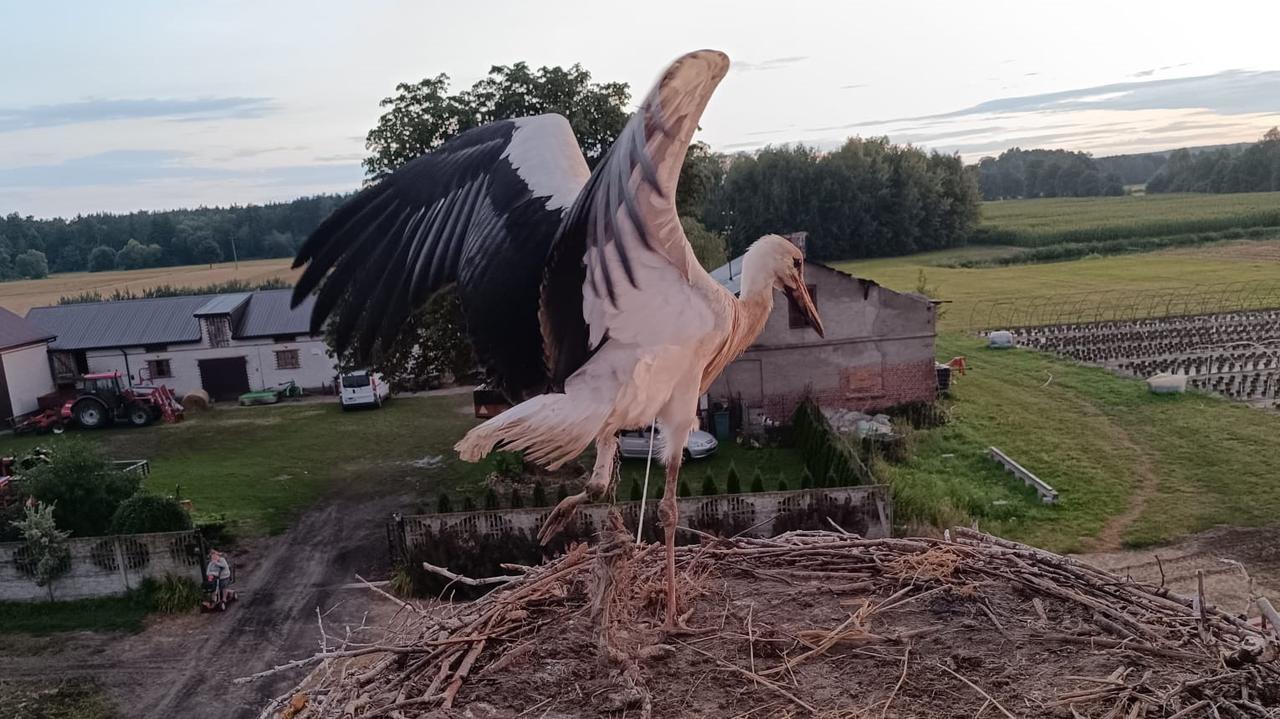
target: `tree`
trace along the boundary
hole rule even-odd
[[[88,265],[89,272],[111,271],[115,269],[116,253],[110,247],[104,246],[98,246],[93,249],[89,256]]]
[[[126,474],[115,469],[98,446],[77,438],[62,438],[51,452],[51,462],[38,464],[24,473],[24,481],[31,496],[38,500],[54,506],[54,516],[59,527],[78,537],[103,535],[109,531],[116,509],[126,500],[137,492],[141,480],[136,474]]]
[[[805,490],[814,488],[814,479],[807,466],[802,472],[800,483],[800,489]]]
[[[706,143],[699,141],[691,144],[686,155],[677,184],[676,197],[677,212],[683,217],[701,217],[709,198],[722,182],[725,174],[726,157],[718,153],[714,153]]]
[[[690,488],[685,478],[681,476],[677,489],[677,496],[680,498],[686,498],[692,496]]]
[[[450,498],[447,494],[442,492],[438,497],[437,506],[437,513],[444,514],[450,513],[453,511]]]
[[[474,501],[472,497],[466,496],[464,499],[462,511],[467,512],[474,512],[477,508]]]
[[[519,509],[524,507],[524,501],[523,496],[518,486],[513,485],[511,490],[510,503],[510,508],[515,509]]]
[[[267,237],[263,244],[263,254],[267,257],[292,257],[295,251],[295,245],[292,233],[283,233],[273,230]]]
[[[740,478],[735,464],[731,461],[727,474],[726,485],[726,494],[740,494],[742,490]]]
[[[129,270],[142,268],[148,266],[148,252],[146,247],[135,239],[130,239],[123,248],[116,253],[115,260],[115,265],[118,269]]]
[[[709,468],[704,475],[700,492],[701,496],[713,496],[719,494],[714,478]]]
[[[545,490],[540,480],[535,480],[532,491],[532,506],[537,507],[544,507],[548,504]]]
[[[765,490],[763,476],[758,466],[757,466],[753,474],[750,487],[750,492],[755,493],[764,492]]]
[[[211,238],[202,239],[195,249],[195,254],[196,258],[199,262],[211,265],[222,261],[223,256],[222,251],[216,241]]]
[[[28,506],[24,517],[12,523],[20,531],[24,545],[20,550],[23,565],[29,569],[37,586],[50,586],[56,578],[66,573],[70,568],[70,553],[66,543],[69,533],[56,527],[55,506],[41,502]],[[53,595],[50,587],[50,600]]]
[[[484,510],[496,510],[500,508],[500,502],[495,490],[491,487],[489,487],[486,492],[484,499]]]
[[[629,497],[630,501],[639,501],[643,499],[643,490],[640,481],[633,478],[630,489],[630,495]]]
[[[534,71],[524,61],[508,66],[493,66],[487,76],[463,91],[451,95],[449,78],[445,73],[416,82],[396,85],[396,94],[383,100],[380,105],[385,111],[366,138],[366,146],[371,155],[363,161],[368,175],[373,178],[384,176],[406,162],[434,149],[456,134],[498,120],[547,113],[559,113],[567,118],[589,163],[594,164],[607,150],[626,122],[630,88],[624,83],[593,83],[589,72],[577,64],[570,67],[542,67]]]
[[[709,230],[700,222],[693,217],[683,216],[679,219],[696,257],[704,269],[711,271],[727,263],[727,246],[723,234]]]
[[[79,249],[73,245],[65,245],[57,254],[51,268],[52,272],[73,272],[85,270],[82,257]]]
[[[776,491],[789,491],[789,487],[784,477],[780,476],[777,483]]]
[[[14,259],[14,270],[18,276],[29,279],[40,279],[48,276],[49,268],[45,253],[32,249],[17,255]]]

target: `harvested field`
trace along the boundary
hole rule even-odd
[[[207,265],[150,268],[124,271],[61,273],[40,280],[17,280],[0,283],[0,306],[23,316],[31,307],[55,305],[60,297],[96,291],[105,296],[110,296],[114,290],[129,290],[135,293],[163,285],[200,287],[236,280],[256,283],[275,278],[281,278],[292,282],[300,271],[290,269],[291,259],[241,261],[238,268],[230,262]]]
[[[867,539],[826,532],[798,532],[771,539],[714,540],[678,551],[685,615],[695,634],[662,635],[656,628],[662,607],[660,547],[633,545],[619,524],[600,542],[533,569],[474,603],[421,608],[405,604],[399,620],[376,645],[333,642],[331,651],[291,664],[317,665],[304,682],[266,708],[263,716],[308,717],[684,717],[814,716],[829,717],[1273,717],[1280,712],[1280,634],[1159,587],[1138,584],[1070,559],[961,528],[948,539]]]

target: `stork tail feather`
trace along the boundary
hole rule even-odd
[[[610,406],[594,406],[572,401],[567,394],[547,394],[532,398],[473,428],[454,447],[463,461],[478,462],[500,445],[502,450],[523,452],[526,459],[553,470],[580,455],[594,439],[608,418]]]

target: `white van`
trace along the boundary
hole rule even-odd
[[[383,379],[381,375],[370,370],[357,370],[340,375],[340,403],[343,410],[347,410],[355,407],[381,407],[384,401],[390,394],[388,385]]]

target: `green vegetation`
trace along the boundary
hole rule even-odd
[[[872,470],[894,484],[896,521],[944,526],[974,518],[986,529],[1056,551],[1074,551],[1113,541],[1139,546],[1165,541],[1219,524],[1262,525],[1280,515],[1280,486],[1273,481],[1272,449],[1280,432],[1280,418],[1227,400],[1194,393],[1183,395],[1152,395],[1141,382],[1023,350],[991,351],[972,339],[945,336],[939,344],[939,356],[966,355],[969,371],[954,384],[953,420],[941,428],[914,433],[912,457],[897,466],[879,461]],[[997,446],[1061,492],[1058,506],[1043,506],[1036,495],[984,455],[988,446]]]
[[[1137,195],[1120,197],[1048,198],[982,203],[982,221],[970,242],[976,244],[994,244],[1033,247],[1056,244],[1157,237],[1260,227],[1280,227],[1280,193],[1261,192],[1227,195],[1191,194]]]
[[[1220,232],[1207,232],[1159,237],[1138,237],[1125,239],[1089,242],[1073,242],[1035,247],[985,258],[957,260],[947,266],[969,268],[1070,260],[1088,257],[1093,258],[1112,255],[1148,252],[1165,249],[1202,245],[1231,240],[1264,238],[1271,235],[1280,234],[1280,229],[1267,227],[1253,227],[1248,229],[1237,228]]]
[[[156,493],[168,493],[180,481],[184,498],[193,502],[196,521],[220,514],[239,536],[282,531],[298,512],[326,493],[373,491],[391,481],[398,491],[416,491],[434,507],[436,492],[476,491],[489,467],[460,462],[450,447],[474,423],[467,394],[435,398],[396,398],[380,410],[343,415],[336,402],[293,404],[219,410],[190,416],[182,423],[137,429],[125,428],[76,433],[55,437],[0,438],[0,451],[7,454],[41,444],[56,448],[73,439],[100,445],[111,457],[147,457],[153,469],[143,488]],[[414,467],[413,460],[441,456],[439,468]]]
[[[718,452],[713,457],[685,462],[682,468],[682,476],[698,482],[697,496],[728,493],[728,480],[731,467],[737,472],[753,471],[757,467],[764,473],[766,490],[772,491],[780,477],[797,478],[802,470],[804,463],[799,452],[791,448],[748,448],[731,441],[720,442]],[[620,486],[626,488],[628,482],[635,481],[643,486],[645,467],[645,460],[629,460],[622,461],[620,472]],[[655,461],[650,471],[649,497],[661,497],[664,485],[664,469]],[[715,491],[707,492],[708,481]]]
[[[176,499],[152,494],[138,494],[127,499],[120,504],[112,517],[110,530],[112,534],[125,534],[180,531],[190,529],[192,525],[191,519]]]
[[[20,633],[40,635],[72,631],[89,631],[134,633],[142,630],[146,615],[153,613],[183,613],[193,611],[202,597],[199,586],[191,580],[167,575],[160,579],[148,579],[138,588],[123,596],[49,602],[0,602],[0,633]]]
[[[1147,182],[1146,192],[1196,192],[1227,193],[1280,191],[1280,129],[1273,127],[1259,141],[1240,150],[1226,148],[1194,154],[1188,149],[1181,149],[1171,153],[1165,166]]]
[[[50,463],[38,462],[31,468],[23,471],[23,490],[39,501],[53,506],[53,515],[59,528],[76,537],[99,536],[108,533],[117,508],[138,490],[140,477],[117,470],[99,445],[81,437],[65,435],[49,445],[52,450]]]
[[[265,280],[253,282],[241,280],[233,280],[202,286],[173,286],[168,284],[145,288],[138,293],[128,288],[116,288],[110,294],[104,295],[98,290],[90,290],[71,295],[66,295],[59,297],[57,304],[61,305],[161,297],[188,296],[212,294],[249,292],[258,290],[285,289],[293,287],[291,283],[278,277],[272,277]]]

